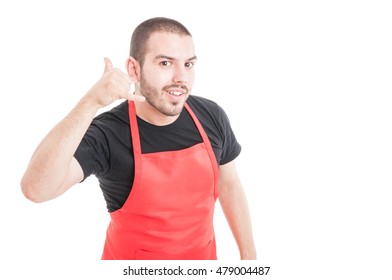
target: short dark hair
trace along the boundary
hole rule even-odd
[[[137,60],[140,64],[142,66],[144,62],[146,50],[146,44],[151,35],[156,32],[167,32],[185,36],[192,36],[188,29],[184,25],[177,21],[169,18],[161,17],[156,17],[147,20],[141,23],[136,27],[134,31],[131,39],[130,50],[130,55]]]

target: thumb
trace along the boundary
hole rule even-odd
[[[105,64],[104,73],[106,73],[112,70],[113,68],[112,62],[111,62],[109,58],[105,57],[104,60]]]

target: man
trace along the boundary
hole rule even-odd
[[[194,79],[194,66],[196,59],[191,33],[180,23],[169,18],[152,18],[140,24],[132,34],[130,55],[126,64],[127,74],[113,67],[109,59],[105,58],[105,69],[102,77],[86,94],[66,117],[51,130],[36,149],[21,182],[23,192],[28,199],[37,202],[47,201],[60,195],[74,185],[92,174],[98,178],[111,218],[101,259],[217,259],[213,221],[214,204],[218,196],[228,222],[239,248],[241,259],[255,259],[256,255],[246,199],[233,161],[240,153],[240,146],[237,142],[224,112],[217,104],[203,98],[190,95]],[[119,99],[127,100],[109,111],[95,117],[97,110]],[[129,93],[132,82],[135,86],[135,94]]]

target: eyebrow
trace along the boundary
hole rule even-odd
[[[164,55],[157,55],[155,58],[155,60],[162,59],[173,60],[177,60],[173,57],[168,56]],[[194,56],[190,58],[185,61],[190,61],[198,59],[197,58],[197,56]]]

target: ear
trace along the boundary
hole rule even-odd
[[[132,57],[131,56],[127,59],[126,64],[126,68],[129,75],[134,83],[138,83],[139,81],[140,66],[139,62]]]

